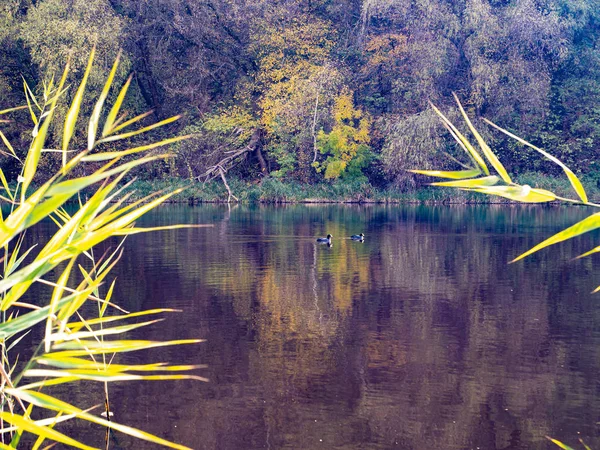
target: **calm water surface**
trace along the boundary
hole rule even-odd
[[[127,240],[127,252],[115,272],[118,278],[115,296],[127,310],[173,307],[184,311],[133,336],[148,339],[206,338],[206,343],[129,356],[122,362],[143,362],[146,356],[165,361],[208,364],[201,372],[211,382],[179,381],[135,383],[111,387],[112,406],[118,420],[198,449],[552,449],[543,436],[550,435],[575,445],[580,436],[593,447],[600,448],[600,295],[589,294],[600,282],[600,273],[593,259],[569,260],[597,244],[597,235],[585,236],[511,265],[506,263],[538,242],[587,215],[585,209],[495,206],[472,207],[376,206],[236,206],[166,207],[150,213],[139,225],[152,226],[180,223],[207,223],[215,227],[138,235]],[[83,404],[101,402],[101,387],[87,384],[72,394],[91,398]],[[110,448],[155,448],[117,435]],[[314,237],[334,234],[334,246],[317,245]],[[367,236],[363,244],[343,237],[362,232]],[[90,437],[103,434],[90,428]]]

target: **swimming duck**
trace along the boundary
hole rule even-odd
[[[353,240],[359,241],[363,241],[364,239],[364,234],[362,233],[358,235],[352,235],[350,238]]]
[[[320,243],[332,244],[331,243],[331,238],[334,237],[330,234],[328,234],[326,238],[317,238],[317,242]]]

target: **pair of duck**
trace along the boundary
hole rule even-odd
[[[319,243],[324,243],[331,244],[331,238],[334,237],[330,234],[328,234],[326,238],[318,238],[317,241]],[[359,234],[350,236],[350,239],[356,241],[364,241],[364,235],[365,234],[361,233]]]

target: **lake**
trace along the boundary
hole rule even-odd
[[[463,206],[304,205],[280,206],[211,206],[164,206],[144,217],[139,226],[155,226],[179,223],[212,224],[211,228],[179,230],[133,236],[126,241],[126,253],[114,272],[118,279],[113,299],[129,310],[171,307],[184,311],[130,336],[147,339],[204,338],[205,343],[129,355],[119,362],[144,362],[147,356],[161,361],[209,365],[197,373],[210,379],[208,383],[188,380],[111,385],[110,392],[115,419],[198,449],[555,449],[545,438],[546,434],[576,446],[578,437],[600,449],[600,295],[589,294],[600,282],[600,273],[593,258],[571,259],[597,245],[598,235],[588,235],[558,245],[511,265],[509,261],[545,238],[585,217],[591,211],[577,207]],[[86,384],[70,391],[82,407],[102,402],[102,386]],[[117,434],[109,448],[156,448]],[[90,437],[100,446],[104,432],[85,425]],[[316,236],[334,235],[332,247],[315,243]],[[365,242],[350,241],[348,235],[364,232]]]

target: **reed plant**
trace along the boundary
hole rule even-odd
[[[424,170],[410,170],[414,173],[453,180],[430,183],[434,186],[444,186],[472,192],[503,197],[513,201],[525,203],[545,203],[558,201],[598,208],[600,205],[590,202],[587,194],[580,180],[571,169],[549,153],[490,121],[483,119],[489,125],[527,147],[534,150],[562,168],[577,198],[562,197],[549,190],[518,184],[512,179],[503,165],[474,126],[456,95],[453,95],[466,124],[478,145],[474,145],[435,105],[431,105],[450,134],[467,155],[468,159],[466,163],[452,157],[456,163],[462,166],[462,170],[450,171]],[[594,213],[575,224],[550,237],[513,259],[511,263],[518,261],[542,249],[594,230],[600,227],[600,213]],[[546,437],[555,445],[565,450],[573,450],[573,448],[554,438]],[[581,258],[600,252],[600,245],[576,257]],[[580,443],[586,450],[592,450],[581,439]],[[593,292],[600,292],[600,285]]]
[[[490,121],[484,118],[484,121],[495,129],[512,138],[526,147],[534,150],[562,168],[577,198],[562,197],[549,190],[533,187],[527,184],[521,185],[514,181],[498,158],[472,123],[456,95],[454,95],[457,105],[468,128],[477,144],[473,144],[435,105],[431,105],[447,130],[467,156],[467,162],[451,157],[462,169],[454,171],[428,170],[410,170],[415,173],[452,180],[430,183],[434,186],[442,186],[489,195],[498,196],[522,203],[546,203],[558,201],[600,209],[600,204],[590,202],[582,183],[575,173],[559,160],[549,153]],[[518,261],[542,249],[594,230],[600,227],[600,213],[594,213],[568,228],[550,237],[513,259],[511,263]],[[577,257],[581,258],[600,252],[600,245]],[[593,291],[600,292],[600,286]]]
[[[61,422],[82,420],[164,446],[181,449],[185,447],[112,420],[108,392],[109,383],[134,380],[205,379],[193,373],[199,365],[172,365],[162,362],[134,365],[119,364],[119,354],[159,347],[198,343],[198,339],[167,341],[131,340],[123,334],[161,321],[160,315],[174,311],[162,308],[132,313],[117,305],[113,298],[115,281],[110,279],[111,271],[123,253],[123,241],[127,236],[150,231],[179,228],[184,225],[142,229],[134,224],[137,219],[183,189],[156,192],[132,203],[126,203],[131,193],[124,193],[124,179],[134,168],[169,157],[168,153],[151,154],[153,150],[187,138],[183,136],[156,141],[145,140],[143,145],[132,147],[126,145],[129,139],[176,121],[178,115],[146,126],[141,125],[150,112],[130,118],[121,108],[131,82],[131,76],[123,85],[110,109],[106,104],[119,64],[118,56],[91,113],[84,119],[81,107],[94,58],[92,50],[85,70],[70,103],[61,108],[67,97],[68,62],[60,79],[45,82],[38,95],[25,82],[24,91],[26,105],[0,111],[3,119],[20,109],[28,111],[33,127],[29,148],[22,151],[13,147],[1,129],[2,152],[20,162],[22,169],[16,184],[10,184],[1,168],[0,253],[0,449],[17,449],[24,433],[30,434],[27,445],[37,450],[50,442],[83,449],[97,448],[97,443],[84,443],[81,436],[69,436],[59,431]],[[105,388],[104,415],[92,405],[75,405],[49,394],[47,387],[80,382],[85,380],[102,383]],[[29,360],[18,362],[13,355],[21,339],[36,326],[43,330],[43,338]],[[29,229],[44,220],[52,220],[56,226],[52,236],[37,245],[26,247],[25,235]],[[60,152],[61,168],[48,179],[39,179],[38,165],[48,152]],[[119,244],[99,257],[94,255],[94,246],[115,236]],[[26,296],[37,283],[49,286],[48,298]],[[63,129],[58,148],[50,148],[50,130]],[[87,135],[85,148],[73,148],[74,136]],[[74,212],[63,207],[73,199],[77,205]],[[59,118],[57,111],[67,110],[65,117]],[[85,189],[88,197],[84,200],[80,193]]]

